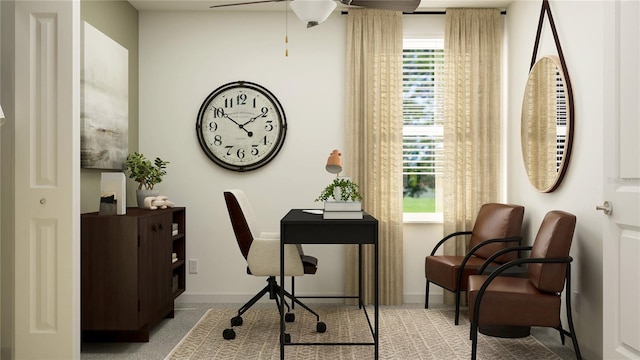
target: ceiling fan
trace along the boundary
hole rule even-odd
[[[336,2],[333,0],[260,0],[256,1],[252,1],[229,3],[209,6],[213,8],[276,2],[290,1],[291,8],[302,21],[307,24],[307,28],[315,26],[325,21],[330,14],[336,7]],[[346,6],[353,6],[365,8],[372,8],[406,12],[410,13],[415,11],[421,0],[335,0]]]

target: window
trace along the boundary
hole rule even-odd
[[[405,221],[436,221],[442,219],[442,197],[441,184],[443,165],[443,118],[444,96],[443,82],[444,76],[444,39],[405,39],[403,55],[403,208]]]

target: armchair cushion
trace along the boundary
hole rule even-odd
[[[485,292],[480,307],[481,317],[478,322],[487,325],[535,326],[550,327],[558,327],[560,323],[560,317],[561,297],[554,293],[549,293],[538,290],[528,278],[520,278],[500,276],[492,281]],[[474,306],[477,294],[489,275],[474,275],[469,277],[469,319],[473,319]]]
[[[455,291],[457,287],[458,275],[464,256],[431,256],[425,258],[425,275],[429,280],[450,291]],[[476,274],[478,268],[484,263],[485,259],[473,256],[472,256],[466,264],[464,268],[463,275],[464,279],[471,275]],[[464,281],[460,285],[460,290],[467,290],[467,283]],[[492,265],[498,266],[501,264],[493,263]]]
[[[524,212],[524,207],[520,206],[499,204],[497,203],[489,203],[483,205],[476,218],[473,229],[469,245],[470,249],[479,244],[487,240],[497,238],[508,238],[520,236]],[[517,246],[516,242],[500,243],[487,244],[476,251],[474,255],[485,259],[498,251],[511,246]],[[513,260],[517,258],[517,253],[508,253],[497,258],[495,262],[504,263]]]
[[[574,215],[560,211],[551,211],[545,217],[536,236],[531,252],[531,258],[562,258],[568,256],[570,250],[576,222],[576,218]],[[566,263],[533,263],[528,265],[528,270],[531,281],[534,285],[544,291],[553,292],[560,292],[564,289],[565,279]],[[567,241],[552,241],[555,239],[567,239]]]

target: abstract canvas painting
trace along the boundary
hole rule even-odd
[[[123,169],[128,150],[128,50],[85,21],[83,28],[84,37],[83,42],[83,54],[81,84],[81,164],[82,168],[107,169]]]

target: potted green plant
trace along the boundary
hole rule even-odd
[[[322,201],[326,202],[333,198],[336,201],[341,201],[345,202],[350,201],[361,201],[362,197],[359,191],[359,186],[348,178],[342,178],[336,177],[331,184],[330,184],[321,192],[319,196],[315,201]]]
[[[166,166],[169,162],[163,160],[158,157],[152,162],[145,157],[146,156],[135,151],[133,154],[129,154],[125,161],[125,171],[128,175],[128,177],[135,180],[139,184],[136,192],[138,204],[139,207],[144,207],[144,199],[149,196],[155,196],[159,195],[159,191],[153,186],[161,182],[166,174]]]
[[[361,219],[363,215],[362,207],[361,203],[362,197],[359,191],[359,186],[348,178],[342,177],[336,177],[321,193],[315,201],[324,201],[323,219]]]

